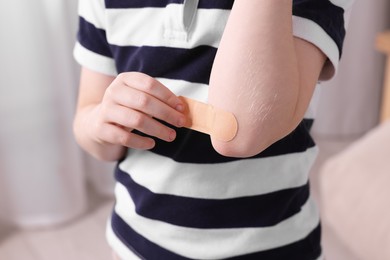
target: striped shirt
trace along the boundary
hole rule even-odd
[[[129,150],[126,157],[119,162],[115,170],[116,186],[115,190],[116,204],[107,226],[107,241],[122,259],[287,259],[312,260],[321,258],[319,213],[310,196],[308,174],[316,155],[317,149],[309,133],[314,117],[315,97],[312,102],[302,122],[291,134],[272,145],[258,155],[246,159],[225,157],[214,151],[208,135],[182,128],[177,130],[176,140],[172,144],[156,139],[156,147],[149,151]],[[82,66],[109,75],[116,75],[121,72],[136,71],[145,73],[156,78],[176,94],[207,102],[209,77],[216,52],[234,0],[79,0],[80,23],[78,37],[74,52],[75,58]],[[312,43],[324,52],[328,58],[320,77],[326,79],[332,77],[337,68],[345,35],[345,23],[352,0],[293,0],[293,34]]]

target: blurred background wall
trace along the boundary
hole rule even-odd
[[[92,186],[97,191],[108,196],[112,195],[112,164],[98,162],[88,157],[77,147],[72,134],[72,120],[77,93],[79,69],[72,57],[72,50],[75,39],[77,23],[77,0],[38,0],[34,1],[20,0],[0,1],[0,125],[0,222],[25,227],[33,227],[59,224],[69,220],[85,212],[89,207],[88,188]],[[314,126],[313,133],[317,136],[328,138],[344,138],[364,134],[377,124],[382,85],[384,56],[374,49],[375,34],[388,28],[389,0],[358,0],[353,13],[338,76],[334,80],[323,84],[321,101],[318,111],[318,119]]]
[[[375,39],[378,33],[390,28],[390,1],[386,0],[355,0],[355,4],[351,14],[347,35],[345,40],[344,49],[338,72],[335,78],[328,82],[323,83],[320,103],[318,109],[318,120],[315,122],[313,130],[314,135],[320,138],[336,139],[355,138],[361,136],[372,128],[377,125],[379,116],[379,110],[381,99],[385,56],[375,49]]]
[[[4,222],[23,227],[32,227],[52,225],[62,223],[82,214],[88,209],[87,187],[94,187],[103,194],[112,194],[111,164],[98,163],[81,152],[74,140],[72,133],[72,121],[77,93],[79,69],[71,56],[76,34],[77,21],[77,0],[38,0],[34,1],[20,0],[12,1],[0,1],[0,74],[0,219]]]

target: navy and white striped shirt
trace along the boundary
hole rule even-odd
[[[315,98],[309,108],[302,123],[289,135],[254,157],[243,159],[224,157],[214,151],[209,136],[187,129],[177,129],[177,139],[170,144],[157,139],[155,149],[147,151],[129,150],[127,155],[118,165],[115,172],[116,184],[115,192],[117,201],[107,228],[108,242],[122,259],[287,259],[312,260],[321,258],[319,213],[309,194],[308,173],[318,151],[308,132],[314,117]],[[217,49],[234,0],[80,0],[79,10],[80,20],[78,39],[74,51],[75,58],[82,66],[109,75],[132,71],[142,72],[154,77],[177,94],[207,102],[209,76]],[[321,74],[324,79],[331,78],[337,67],[345,35],[345,22],[352,0],[293,0],[293,34],[312,43],[327,55],[328,60]]]

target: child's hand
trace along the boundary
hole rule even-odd
[[[176,132],[172,129],[160,123],[155,119],[159,119],[177,127],[182,127],[185,123],[185,117],[182,113],[184,106],[181,100],[167,88],[159,82],[153,78],[144,74],[135,72],[121,73],[110,85],[105,92],[102,101],[94,110],[94,119],[95,123],[91,130],[91,133],[99,143],[119,145],[137,149],[150,149],[154,147],[155,143],[152,138],[141,136],[131,132],[134,129],[151,136],[170,142],[176,138]]]

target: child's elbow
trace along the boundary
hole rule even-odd
[[[248,158],[256,155],[260,153],[276,142],[283,138],[289,134],[295,129],[294,125],[288,126],[287,125],[278,129],[272,128],[264,129],[256,131],[250,130],[252,131],[239,131],[236,136],[233,140],[227,142],[218,140],[218,139],[211,137],[212,145],[216,152],[224,156],[230,157],[243,158]]]
[[[260,142],[260,140],[256,140],[256,143],[248,141],[248,138],[242,138],[236,137],[236,138],[228,142],[215,139],[216,138],[211,138],[212,145],[216,152],[224,156],[229,157],[242,158],[246,158],[254,156],[258,154],[268,147],[269,145]]]

